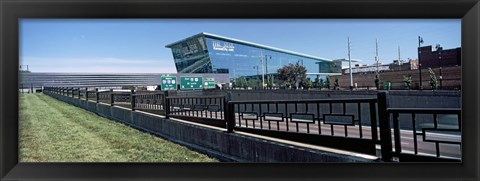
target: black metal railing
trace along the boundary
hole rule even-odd
[[[77,98],[85,97],[86,100],[100,102],[116,106],[128,107],[133,111],[139,110],[164,116],[226,128],[228,133],[239,132],[245,132],[324,146],[380,156],[382,160],[388,162],[397,160],[402,161],[461,161],[461,108],[390,108],[388,104],[388,92],[378,92],[377,98],[343,99],[291,100],[267,101],[231,101],[230,93],[219,96],[169,96],[169,92],[152,91],[139,93],[134,91],[124,92],[110,90],[106,91],[90,91],[86,89],[58,87],[45,87],[43,92],[50,95],[65,96]],[[376,153],[379,145],[381,154]]]
[[[220,127],[225,128],[227,123],[226,118],[225,112],[227,103],[226,104],[227,99],[226,96],[176,96],[172,97],[166,97],[167,105],[168,110],[166,115],[169,117],[173,117],[185,119],[198,122]]]
[[[315,100],[275,101],[233,101],[229,102],[229,124],[234,126],[229,127],[230,131],[234,130],[238,130],[271,136],[278,137],[285,139],[303,140],[308,143],[324,145],[346,149],[367,153],[375,154],[375,144],[378,140],[376,108],[377,99],[318,99]],[[347,138],[343,141],[339,141],[338,137]]]
[[[110,104],[111,102],[111,97],[112,97],[111,95],[113,91],[114,90],[106,90],[108,91],[104,91],[98,92],[97,90],[97,94],[98,98],[97,97],[97,102],[100,102]]]
[[[434,160],[432,157],[439,158],[435,160],[441,161],[454,160],[460,161],[461,157],[461,109],[457,108],[438,108],[434,109],[430,108],[388,108],[387,113],[393,121],[394,141],[393,156],[398,158],[401,161],[411,161]],[[410,143],[412,144],[403,144],[404,142]]]
[[[131,102],[130,97],[131,99],[131,93],[129,92],[111,92],[110,99],[111,100],[110,104],[112,105],[116,105],[124,107],[129,107],[131,106]]]
[[[133,110],[141,110],[149,112],[158,113],[162,115],[165,115],[165,93],[163,92],[155,92],[153,93],[152,93],[131,94],[130,101],[130,102],[133,106]]]

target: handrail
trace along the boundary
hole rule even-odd
[[[259,100],[245,101],[228,101],[233,104],[252,103],[318,103],[316,102],[323,103],[345,103],[343,102],[349,103],[364,102],[368,101],[368,102],[372,101],[373,102],[377,102],[377,99],[373,98],[355,98],[351,99],[307,99],[287,100],[265,100],[257,101]]]

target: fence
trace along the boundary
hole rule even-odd
[[[226,112],[227,98],[224,96],[203,96],[199,97],[187,96],[182,97],[166,97],[168,111],[167,116],[172,117],[179,118],[187,120],[195,120],[195,121],[210,125],[226,128],[227,123],[226,119]]]
[[[461,161],[461,109],[440,109],[388,108],[388,93],[379,91],[376,98],[343,99],[288,100],[272,101],[231,101],[231,94],[212,96],[169,96],[169,92],[154,91],[137,93],[133,91],[129,92],[122,92],[111,90],[97,90],[44,87],[44,93],[49,94],[55,94],[109,104],[111,106],[119,106],[127,108],[133,111],[139,110],[161,115],[210,125],[223,128],[227,128],[227,132],[232,133],[240,131],[310,144],[318,145],[374,155],[379,155],[376,148],[380,147],[381,157],[383,161]],[[424,120],[431,120],[430,124]],[[419,125],[417,120],[422,120]]]
[[[376,99],[322,99],[318,100],[273,101],[233,101],[229,102],[229,118],[231,129],[271,136],[314,144],[349,150],[375,155],[375,145],[378,140],[376,108]],[[368,117],[362,119],[362,112],[370,113]]]
[[[443,108],[439,109],[423,109],[388,108],[386,114],[393,117],[394,143],[394,152],[392,155],[403,161],[451,161],[447,158],[453,158],[461,156],[457,154],[461,153],[461,109],[447,109]],[[424,117],[431,117],[432,123],[427,125],[419,125],[416,123],[418,118],[423,116]],[[412,130],[400,129],[401,123],[407,124],[411,124]],[[406,140],[413,140],[413,146],[401,144]],[[442,144],[444,151],[441,151],[440,146]],[[433,147],[436,149],[426,149]],[[417,138],[421,136],[421,140]],[[433,156],[437,159],[432,159]]]

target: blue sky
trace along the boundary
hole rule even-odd
[[[371,20],[358,20],[320,19],[298,20],[294,19],[284,20],[272,20],[252,19],[248,20],[232,19],[108,19],[101,20],[68,19],[20,19],[20,65],[29,65],[29,69],[34,72],[59,72],[134,73],[176,73],[171,51],[165,45],[201,32],[206,32],[320,57],[331,59],[347,58],[347,37],[350,37],[351,47],[351,58],[361,60],[363,64],[373,64],[375,55],[375,39],[378,39],[380,62],[389,63],[398,58],[398,47],[400,46],[402,59],[417,59],[418,35],[423,37],[425,46],[439,44],[446,49],[461,47],[461,19],[449,19],[401,20],[397,19]]]

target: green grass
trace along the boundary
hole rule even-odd
[[[217,162],[217,160],[191,150],[185,147],[170,142],[150,134],[142,132],[99,116],[95,114],[79,108],[75,107],[42,94],[21,94],[19,98],[19,161],[22,162]]]

